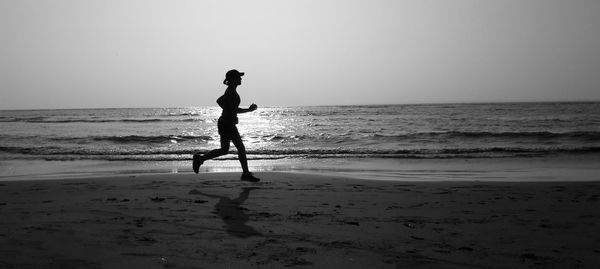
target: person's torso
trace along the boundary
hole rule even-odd
[[[219,120],[235,124],[238,122],[237,117],[237,110],[241,101],[239,94],[235,91],[226,93],[218,99],[222,99],[220,104],[222,109],[222,113]]]

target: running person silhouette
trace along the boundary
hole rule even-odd
[[[227,72],[226,77],[223,83],[228,86],[224,94],[217,99],[217,103],[222,109],[222,113],[218,121],[218,130],[220,137],[221,148],[210,151],[203,155],[196,153],[193,156],[193,170],[197,174],[200,166],[207,160],[228,154],[231,141],[238,150],[238,155],[243,171],[241,180],[253,182],[258,182],[260,179],[253,176],[248,168],[245,148],[240,135],[236,126],[238,122],[237,114],[251,112],[257,110],[257,104],[252,104],[248,109],[238,107],[241,101],[239,94],[236,92],[237,86],[241,85],[242,77],[245,74],[234,69]]]

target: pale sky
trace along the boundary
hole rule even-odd
[[[437,1],[369,0],[224,1],[88,0],[0,0],[0,109],[213,106],[226,87],[222,83],[226,71],[234,68],[247,73],[239,90],[243,106],[254,102],[260,106],[431,103],[452,102],[563,101],[600,101],[600,1],[558,0],[441,0]]]

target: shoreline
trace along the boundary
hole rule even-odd
[[[237,172],[229,173],[128,175],[77,179],[0,182],[0,214],[0,267],[55,268],[264,268],[299,267],[328,268],[341,265],[347,268],[545,268],[591,268],[600,262],[597,229],[600,224],[600,213],[596,210],[600,204],[600,182],[560,182],[400,181],[364,180],[326,175],[273,172],[256,173],[263,181],[258,183],[241,182]]]
[[[529,181],[537,182],[552,181],[600,181],[600,154],[568,154],[551,156],[510,158],[425,159],[347,158],[255,160],[249,162],[250,170],[257,173],[270,172],[282,172],[376,180],[393,181],[473,181],[498,182]],[[119,176],[165,174],[193,174],[191,167],[191,160],[154,162],[85,160],[67,161],[21,160],[1,160],[0,165],[0,181],[63,179],[91,178]],[[200,168],[200,173],[241,173],[238,160],[215,160],[207,163]]]

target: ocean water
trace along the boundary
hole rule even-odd
[[[573,154],[600,153],[600,102],[584,103],[509,103],[352,106],[284,107],[264,107],[252,113],[240,114],[240,129],[250,160],[374,158],[409,159],[486,158],[536,157],[557,154]],[[221,113],[219,107],[190,107],[184,108],[79,109],[75,110],[26,110],[0,111],[0,160],[39,160],[58,161],[81,160],[131,161],[177,161],[190,160],[193,152],[203,152],[220,147],[216,121]],[[232,144],[232,154],[218,160],[238,159]]]
[[[360,178],[406,180],[600,180],[600,102],[582,103],[513,103],[348,106],[288,107],[262,107],[254,112],[240,115],[239,129],[247,149],[250,169],[254,171],[281,171],[335,174],[343,174]],[[191,159],[194,152],[205,152],[220,147],[216,121],[220,115],[219,107],[188,107],[182,108],[79,109],[73,110],[24,110],[0,111],[0,180],[73,177],[147,173],[191,173]],[[241,171],[235,148],[232,144],[230,154],[205,163],[200,172],[230,172]]]

